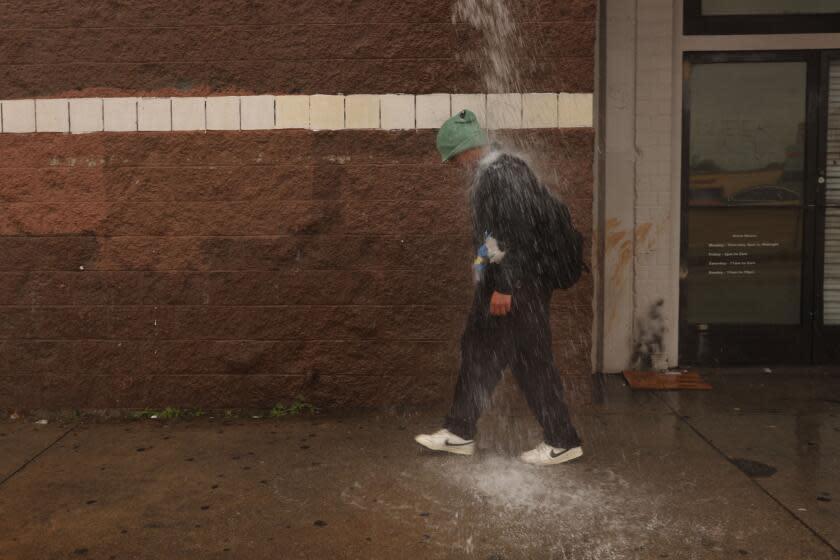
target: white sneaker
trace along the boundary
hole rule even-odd
[[[455,454],[466,455],[470,455],[474,454],[475,444],[474,440],[466,440],[456,435],[445,429],[442,429],[432,434],[420,434],[415,437],[415,441],[426,448],[436,451],[443,451]]]
[[[543,442],[538,445],[535,449],[523,453],[519,458],[526,463],[536,465],[552,465],[564,463],[581,457],[583,454],[582,448],[579,446],[567,449],[553,447]]]

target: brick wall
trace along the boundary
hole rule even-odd
[[[235,131],[66,134],[0,134],[0,353],[0,408],[93,408],[167,406],[266,406],[298,394],[328,406],[359,406],[448,400],[457,367],[457,343],[471,293],[469,265],[471,259],[463,178],[436,159],[433,130]],[[229,93],[479,92],[479,82],[459,60],[458,42],[471,33],[450,23],[448,2],[370,2],[307,3],[181,3],[163,2],[109,3],[21,2],[0,16],[4,65],[0,97],[21,98]],[[594,1],[533,2],[519,12],[546,45],[526,85],[528,91],[591,92]],[[580,229],[591,232],[593,133],[591,128],[507,131],[510,141],[539,147],[538,168],[571,204]],[[559,366],[576,399],[585,398],[590,370],[591,276],[556,299],[553,320]]]
[[[282,93],[480,92],[481,78],[463,58],[464,47],[475,43],[477,33],[465,25],[452,25],[452,0],[353,0],[282,2],[271,0],[220,0],[169,2],[161,0],[64,2],[59,0],[7,1],[0,15],[0,58],[4,63],[0,98],[83,96],[132,92],[137,94]],[[510,4],[521,24],[525,51],[535,56],[522,64],[527,92],[592,92],[596,0],[519,0]]]

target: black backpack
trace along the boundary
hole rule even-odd
[[[545,202],[542,229],[539,235],[540,241],[538,265],[539,269],[539,274],[546,286],[553,290],[570,288],[577,283],[586,267],[584,260],[583,235],[574,228],[568,207],[554,196],[548,195]]]

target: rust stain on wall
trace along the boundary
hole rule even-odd
[[[612,219],[607,222],[606,245],[605,249],[608,252],[612,251],[626,236],[626,231],[612,231],[617,227],[620,222],[616,219]]]
[[[623,289],[636,254],[640,251],[649,251],[655,243],[655,238],[650,235],[653,228],[653,222],[642,223],[633,228],[632,237],[627,229],[620,229],[622,221],[614,217],[606,221],[606,245],[607,259],[612,265],[609,275],[609,285],[612,290],[619,291]],[[613,326],[618,318],[616,309],[611,309],[607,321],[608,326]],[[658,233],[662,228],[657,228]]]
[[[612,268],[610,276],[610,284],[614,290],[620,290],[624,281],[625,272],[632,261],[633,255],[633,245],[628,236],[627,230],[623,230],[618,229],[621,225],[621,220],[614,218],[610,218],[606,224],[606,248],[608,260],[613,259],[614,265]],[[613,256],[611,258],[611,253],[618,253]]]
[[[626,229],[621,229],[621,220],[614,218],[609,218],[606,223],[605,242],[606,260],[609,264],[608,289],[614,292],[620,292],[626,280],[626,272],[633,258],[633,248]],[[617,310],[613,307],[609,311],[605,328],[609,329],[617,322]]]
[[[643,223],[637,226],[635,233],[636,243],[639,244],[643,243],[647,238],[652,228],[653,223],[647,222],[648,223]]]

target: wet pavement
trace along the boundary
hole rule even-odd
[[[179,422],[141,421],[36,425],[19,421],[0,424],[0,559],[94,558],[99,559],[177,558],[326,558],[633,559],[823,559],[840,557],[840,377],[762,374],[712,375],[713,392],[651,393],[629,391],[618,377],[607,378],[605,403],[575,412],[585,444],[586,457],[571,465],[541,468],[522,465],[510,456],[540,441],[537,429],[508,384],[499,391],[494,408],[481,423],[480,453],[473,457],[443,456],[424,451],[411,440],[415,432],[437,429],[440,411],[406,414],[317,415],[270,420],[207,418]]]

